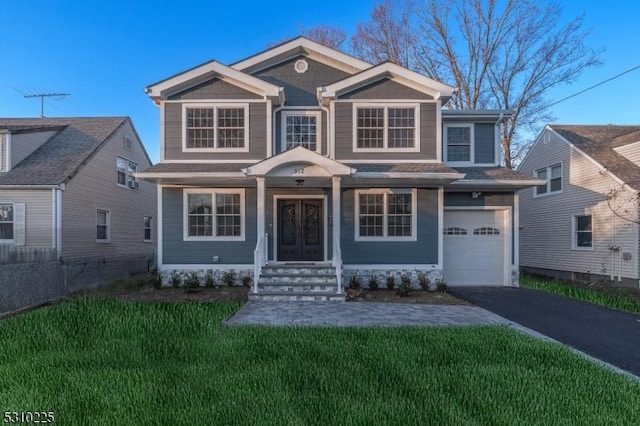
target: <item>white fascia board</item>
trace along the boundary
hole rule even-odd
[[[45,184],[31,185],[24,185],[19,184],[15,185],[0,185],[0,189],[12,190],[15,189],[58,189],[65,190],[65,184],[60,184],[56,185],[56,184],[49,185]]]
[[[422,173],[416,172],[411,173],[395,172],[357,172],[352,176],[355,178],[398,178],[421,179],[427,179],[434,180],[432,179],[445,180],[458,180],[464,178],[465,174],[457,173],[432,173],[426,172]]]
[[[361,60],[303,37],[299,37],[290,41],[236,63],[230,66],[237,70],[243,70],[250,67],[299,47],[318,53],[344,63],[358,70],[363,70],[372,67],[372,64]]]
[[[483,186],[518,186],[516,187],[525,186],[535,186],[544,184],[547,181],[538,179],[518,180],[503,180],[498,179],[494,180],[488,179],[480,179],[476,180],[470,179],[462,179],[452,183],[455,185]]]
[[[401,84],[403,79],[414,82],[423,87],[423,92],[432,96],[436,99],[443,97],[451,97],[458,89],[447,85],[390,62],[385,63],[375,66],[350,77],[324,87],[322,91],[320,92],[323,98],[335,98],[339,92],[363,82],[374,79],[379,76],[385,76],[398,77]]]
[[[134,173],[135,178],[148,179],[177,178],[231,178],[246,177],[245,173],[239,172],[156,172],[146,173],[144,172]]]
[[[281,88],[277,86],[233,68],[227,66],[215,61],[211,61],[202,65],[155,84],[147,87],[144,91],[152,98],[162,97],[164,92],[178,85],[188,82],[208,73],[214,73],[221,77],[243,83],[243,87],[260,95],[272,97],[281,97]]]
[[[355,169],[300,146],[271,157],[270,157],[243,170],[247,176],[263,176],[268,174],[271,170],[289,163],[308,163],[317,165],[323,168],[332,176],[345,175],[352,175],[355,171]]]

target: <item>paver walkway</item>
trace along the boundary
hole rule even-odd
[[[437,305],[390,303],[360,303],[352,302],[348,303],[330,302],[297,302],[249,301],[235,315],[224,322],[229,325],[257,324],[262,325],[293,326],[416,326],[465,325],[493,325],[498,324],[509,325],[511,322],[480,307],[472,306]]]

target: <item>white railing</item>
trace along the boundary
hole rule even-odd
[[[256,247],[254,251],[254,263],[253,290],[254,294],[258,292],[258,283],[261,272],[262,267],[266,264],[268,256],[268,234],[264,234],[264,236],[259,236]]]
[[[342,255],[340,245],[340,236],[335,234],[334,239],[334,251],[333,257],[332,264],[336,269],[337,286],[337,290],[338,294],[342,294]]]

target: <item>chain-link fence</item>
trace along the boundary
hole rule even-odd
[[[152,264],[153,258],[149,256],[130,256],[105,259],[101,258],[67,259],[63,261],[45,262],[40,263],[0,265],[0,315],[10,313],[42,304],[59,299],[74,291],[97,287],[108,283],[117,278],[133,274],[146,272]]]

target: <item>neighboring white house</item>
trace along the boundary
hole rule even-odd
[[[548,125],[538,137],[519,167],[518,171],[547,181],[545,185],[520,190],[520,264],[523,271],[580,281],[612,280],[616,285],[639,287],[639,232],[638,191],[640,187],[640,126],[588,125]]]

